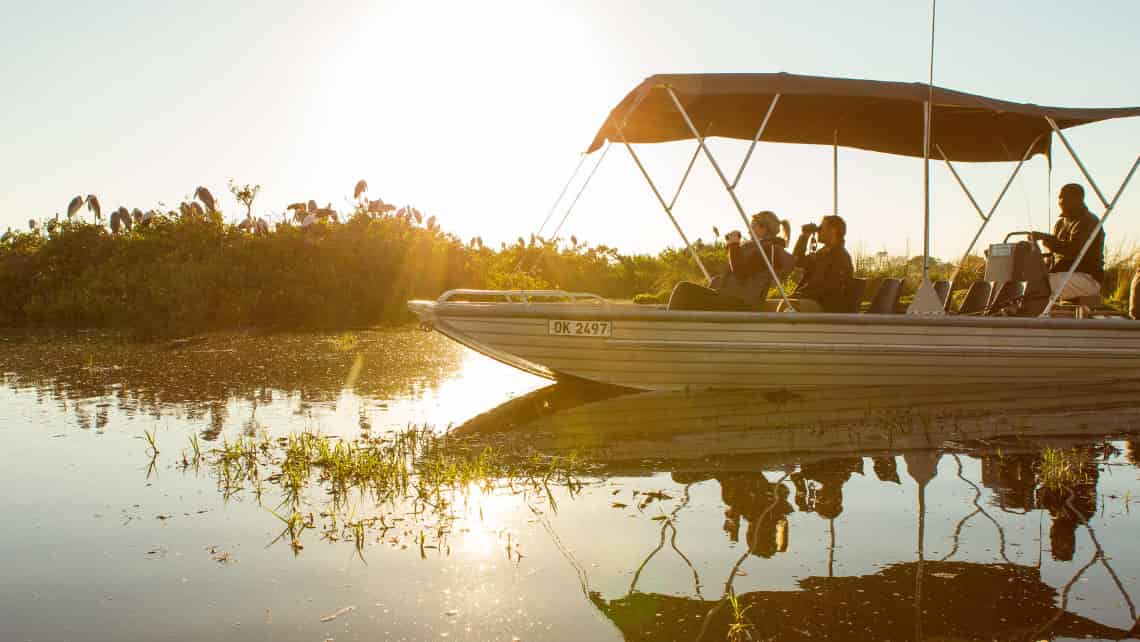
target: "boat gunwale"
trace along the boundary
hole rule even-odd
[[[409,307],[421,316],[426,313],[439,318],[458,317],[565,319],[700,323],[871,326],[969,327],[1012,329],[1038,329],[1123,330],[1140,332],[1140,323],[1124,318],[1067,319],[1063,318],[934,315],[844,313],[690,311],[673,311],[633,304],[614,304],[446,302],[416,300],[409,302]]]

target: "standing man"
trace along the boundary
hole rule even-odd
[[[1080,184],[1071,183],[1063,186],[1059,194],[1060,216],[1055,224],[1053,234],[1030,232],[1030,238],[1034,241],[1041,241],[1053,254],[1049,278],[1052,291],[1056,293],[1060,288],[1067,272],[1074,265],[1083,246],[1097,228],[1100,220],[1089,211],[1084,202],[1084,189]],[[1060,295],[1059,299],[1072,299],[1099,295],[1104,275],[1104,231],[1101,229]]]

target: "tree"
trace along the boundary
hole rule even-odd
[[[246,184],[242,185],[236,184],[231,178],[228,182],[229,189],[235,198],[247,207],[247,219],[252,219],[252,204],[257,195],[260,190],[260,185],[254,185]]]

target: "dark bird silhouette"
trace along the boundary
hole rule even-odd
[[[195,197],[202,201],[205,206],[205,212],[211,214],[216,211],[215,200],[211,192],[205,186],[199,186],[194,193]]]
[[[80,195],[76,195],[70,202],[67,209],[67,217],[69,221],[84,204],[84,198]]]
[[[113,234],[118,234],[121,232],[127,232],[131,231],[132,223],[130,212],[124,207],[120,207],[113,212],[110,217],[110,226]]]
[[[88,208],[95,216],[96,223],[101,223],[101,208],[98,200],[94,194],[90,194],[86,196],[85,202]]]

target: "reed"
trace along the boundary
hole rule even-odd
[[[1037,473],[1039,482],[1042,487],[1052,490],[1060,490],[1087,483],[1090,478],[1088,471],[1091,461],[1090,455],[1086,452],[1074,448],[1069,450],[1049,448],[1043,450],[1037,463]]]
[[[729,642],[741,642],[752,639],[752,631],[754,627],[746,618],[747,611],[750,610],[751,606],[741,606],[734,589],[730,588],[727,596],[732,610],[730,615],[731,619],[726,634],[726,639]]]
[[[156,429],[148,430],[144,429],[144,437],[148,443],[148,448],[153,455],[157,455],[159,451],[156,440]]]
[[[270,510],[286,527],[275,540],[289,540],[292,550],[299,554],[301,534],[309,528],[319,530],[324,540],[353,542],[361,559],[371,531],[385,538],[395,523],[410,514],[423,525],[416,533],[403,529],[423,555],[429,549],[449,550],[445,542],[453,521],[459,517],[472,493],[523,493],[545,498],[549,505],[556,506],[551,486],[564,486],[573,494],[581,485],[577,478],[588,466],[576,456],[548,456],[535,452],[522,443],[499,437],[496,443],[434,432],[423,427],[409,425],[406,429],[379,436],[365,435],[353,440],[331,438],[312,428],[271,441],[268,436],[223,439],[222,444],[204,455],[225,499],[249,491],[261,501],[264,490],[276,488],[280,498],[276,508]],[[357,517],[356,511],[363,505],[378,513]]]

